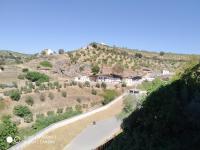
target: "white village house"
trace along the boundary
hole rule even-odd
[[[90,82],[90,78],[88,76],[82,75],[84,76],[81,75],[76,77],[75,76],[74,81],[83,83],[87,81]]]
[[[162,75],[170,75],[170,72],[167,70],[163,70],[162,73]]]
[[[41,55],[44,51],[45,55],[50,55],[54,54],[54,51],[50,49],[44,49],[41,53]]]

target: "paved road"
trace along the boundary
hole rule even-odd
[[[112,118],[105,120],[97,122],[96,121],[96,125],[91,124],[85,129],[64,148],[64,150],[91,150],[97,147],[103,143],[107,140],[113,135],[120,130],[121,121],[116,119],[117,118],[113,117]]]

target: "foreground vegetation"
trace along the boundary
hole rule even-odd
[[[53,113],[46,117],[42,115],[38,117],[38,118],[34,124],[33,124],[31,128],[27,127],[29,128],[23,128],[19,130],[19,134],[22,138],[23,140],[23,137],[29,136],[38,132],[39,131],[52,124],[62,120],[67,119],[76,115],[80,114],[82,112],[78,110],[74,110],[70,109],[68,110],[65,111],[67,112],[55,114]]]
[[[200,110],[200,79],[200,63],[188,68],[183,75],[178,76],[175,80],[170,83],[166,85],[163,85],[156,89],[155,91],[151,92],[143,103],[141,108],[139,108],[132,113],[129,117],[124,120],[122,125],[123,131],[120,135],[115,138],[108,149],[117,150],[115,149],[124,150],[130,149],[135,150],[145,150],[149,149],[158,150],[196,150],[200,148]]]

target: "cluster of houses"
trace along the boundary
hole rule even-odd
[[[103,67],[101,70],[100,74],[97,75],[85,74],[80,75],[74,78],[74,81],[83,83],[87,81],[88,82],[94,82],[101,83],[103,82],[107,84],[117,84],[124,83],[128,86],[131,86],[139,84],[146,80],[147,81],[152,81],[157,77],[167,77],[171,76],[171,73],[167,70],[163,70],[162,73],[156,73],[151,70],[147,68],[143,68],[141,72],[140,70],[140,73],[134,72],[131,70],[124,70],[123,73],[114,73],[110,67]]]

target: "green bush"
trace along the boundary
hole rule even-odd
[[[46,75],[38,72],[30,71],[32,72],[29,72],[26,74],[26,78],[31,81],[34,82],[38,83],[36,84],[38,85],[44,82],[48,82],[49,80],[49,76]]]
[[[9,136],[13,137],[17,136],[18,132],[16,124],[13,123],[10,119],[10,117],[4,117],[0,123],[0,148],[1,150],[5,150],[10,149],[8,148],[14,144],[10,144],[6,142],[6,138]]]
[[[100,88],[100,84],[98,83],[96,83],[96,87],[99,88]]]
[[[48,126],[53,123],[66,119],[79,114],[82,112],[79,111],[67,111],[67,112],[60,114],[54,114],[47,116],[49,117],[38,118],[34,124],[33,123],[32,129],[33,131],[31,132],[36,132]]]
[[[79,97],[75,100],[79,103],[81,103],[81,98]]]
[[[106,83],[102,82],[101,85],[102,88],[105,89],[106,89],[107,85]]]
[[[108,104],[110,102],[116,98],[118,94],[115,90],[105,90],[103,94],[104,99],[102,103],[104,105]]]
[[[54,99],[54,95],[51,91],[48,96],[52,101]]]
[[[43,103],[45,101],[46,97],[44,93],[41,93],[40,95],[40,99]]]
[[[97,91],[93,89],[92,89],[91,93],[94,95],[97,95]]]
[[[25,101],[28,105],[32,106],[34,103],[34,101],[32,97],[31,96],[27,96]]]
[[[24,68],[23,67],[22,72],[28,72],[30,70],[28,68]]]
[[[63,108],[58,108],[57,111],[58,114],[63,113]]]
[[[67,97],[67,92],[66,91],[62,91],[62,93],[61,93],[63,97]]]
[[[52,68],[52,64],[48,61],[43,61],[39,63],[41,64],[40,65],[44,67],[47,67]]]
[[[92,68],[92,72],[94,76],[95,75],[99,73],[100,69],[98,65],[94,65]]]
[[[70,112],[74,110],[73,109],[72,107],[67,107],[66,110],[66,112]]]
[[[54,111],[48,111],[47,114],[49,116],[54,115]]]
[[[20,94],[19,90],[12,90],[9,95],[12,100],[19,101],[21,97],[21,92]]]
[[[17,78],[22,80],[25,79],[25,75],[23,74],[19,74]]]
[[[82,110],[82,109],[81,105],[77,105],[79,104],[75,105],[75,110],[79,112],[83,111]]]
[[[87,80],[84,84],[84,86],[89,87],[90,87],[90,82],[88,81]]]
[[[32,114],[30,110],[27,106],[19,105],[18,105],[14,107],[13,113],[18,116],[24,118],[24,117],[29,115]]]

